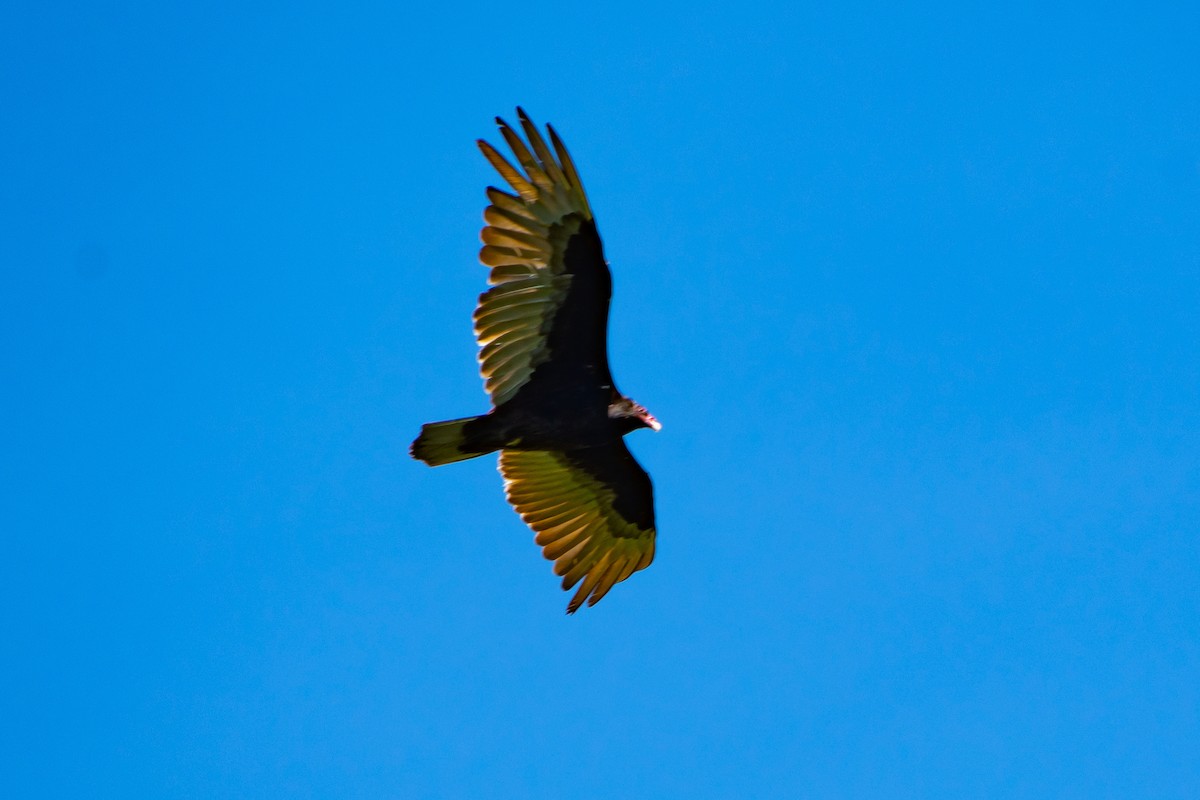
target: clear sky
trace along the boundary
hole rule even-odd
[[[1193,4],[862,4],[65,3],[14,1],[0,10],[0,602],[4,624],[0,796],[15,798],[1197,798],[1200,782],[1200,12]],[[421,422],[486,411],[469,319],[487,272],[476,261],[485,185],[497,179],[473,144],[518,104],[562,133],[583,175],[615,275],[610,358],[619,384],[665,424],[627,439],[656,482],[660,542],[656,562],[574,617],[529,532],[505,504],[493,457],[431,470],[406,455]]]

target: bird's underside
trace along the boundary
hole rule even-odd
[[[412,456],[435,466],[500,451],[499,465],[508,501],[526,522],[567,590],[579,586],[568,606],[568,613],[597,602],[617,583],[649,565],[654,556],[655,528],[652,482],[623,443],[622,435],[641,427],[661,427],[644,408],[617,392],[607,362],[607,324],[612,281],[596,226],[574,164],[554,130],[548,126],[550,146],[520,108],[517,115],[529,144],[511,127],[497,118],[501,133],[516,157],[518,169],[482,139],[478,146],[514,192],[488,187],[480,260],[490,268],[489,289],[481,295],[474,316],[480,367],[494,409],[483,416],[426,424],[411,449]]]

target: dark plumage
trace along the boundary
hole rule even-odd
[[[573,162],[553,128],[547,125],[550,147],[520,107],[516,113],[529,145],[503,119],[496,122],[522,169],[515,168],[488,143],[479,141],[482,152],[517,194],[489,187],[480,261],[491,268],[488,291],[482,294],[474,316],[481,370],[494,407],[482,416],[426,424],[411,448],[412,456],[434,466],[500,451],[499,468],[505,480],[507,498],[530,528],[568,590],[580,583],[566,610],[572,614],[585,601],[592,606],[616,584],[651,563],[654,553],[655,528],[652,481],[623,444],[622,436],[641,427],[660,429],[655,417],[616,389],[607,359],[607,325],[612,282],[597,229]]]

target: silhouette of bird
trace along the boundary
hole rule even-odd
[[[425,424],[410,450],[412,456],[434,467],[498,451],[507,500],[530,527],[566,591],[580,584],[567,607],[568,614],[599,601],[614,585],[652,563],[656,535],[652,482],[624,444],[623,435],[642,427],[658,431],[662,426],[645,408],[617,391],[607,357],[607,325],[612,282],[594,218],[575,166],[554,128],[547,125],[550,146],[520,107],[516,114],[529,144],[499,116],[495,119],[520,168],[514,166],[486,141],[477,141],[483,154],[516,194],[488,186],[480,261],[490,269],[489,289],[481,295],[474,316],[480,368],[494,408],[480,416]]]

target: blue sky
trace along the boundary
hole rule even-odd
[[[1200,795],[1200,232],[1200,12],[1182,5],[662,4],[71,4],[12,2],[0,14],[0,478],[0,600],[5,612],[1,794],[8,797],[1193,798]],[[527,530],[505,504],[493,458],[429,470],[405,452],[422,422],[485,411],[469,319],[487,272],[475,261],[485,185],[497,180],[473,144],[519,103],[563,134],[582,172],[616,278],[610,353],[619,384],[666,425],[627,440],[657,482],[658,560],[575,618]]]

